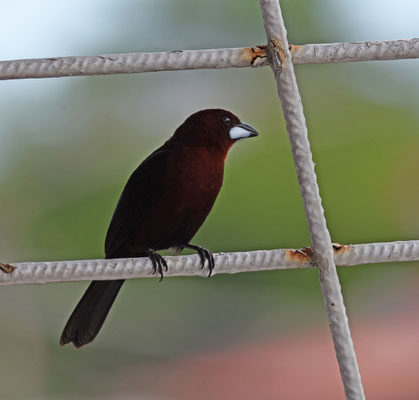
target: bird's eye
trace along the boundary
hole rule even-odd
[[[226,116],[226,117],[223,118],[223,121],[226,126],[230,126],[230,122],[231,122],[230,118]]]

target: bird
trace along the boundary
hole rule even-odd
[[[200,256],[202,269],[207,261],[209,277],[214,267],[214,256],[206,248],[189,243],[204,222],[211,210],[222,186],[225,160],[229,150],[234,143],[242,139],[258,136],[258,132],[251,126],[243,122],[231,112],[221,109],[207,109],[196,112],[187,118],[167,141],[144,160],[130,176],[116,205],[105,239],[105,254],[107,259],[135,257],[150,257],[153,267],[153,274],[159,274],[161,280],[167,267],[166,260],[156,251],[172,248],[179,252],[185,249],[195,250]],[[92,281],[71,315],[63,330],[60,340],[61,345],[72,343],[76,349],[93,341],[99,332],[122,285],[125,280],[106,280],[104,281]]]

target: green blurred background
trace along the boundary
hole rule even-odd
[[[131,171],[154,149],[159,146],[189,114],[203,108],[219,107],[229,109],[260,132],[259,138],[239,143],[228,155],[224,185],[211,214],[193,241],[216,252],[308,246],[309,236],[286,131],[273,77],[269,68],[210,71],[186,71],[98,77],[82,77],[2,82],[0,147],[0,252],[2,262],[102,258],[105,232],[120,193]],[[251,273],[207,279],[193,278],[148,279],[127,281],[98,339],[79,351],[58,346],[60,331],[87,284],[79,283],[2,287],[0,293],[1,399],[35,399],[124,398],[121,393],[134,393],[132,398],[172,398],[164,395],[146,393],[125,377],[126,371],[138,371],[139,380],[151,367],[164,386],[164,366],[180,359],[274,338],[328,328],[316,270]],[[417,60],[384,62],[302,66],[296,67],[323,203],[333,242],[356,243],[419,239],[418,203],[419,139]],[[73,1],[71,5],[45,0],[38,2],[2,2],[0,59],[242,46],[266,43],[257,0],[232,2],[195,0],[149,1]],[[417,36],[418,4],[405,0],[395,11],[391,2],[377,0],[346,2],[297,0],[281,2],[291,44],[323,42],[396,39]],[[371,265],[339,271],[349,313],[359,323],[358,336],[362,336],[362,321],[380,318],[388,320],[408,310],[411,318],[417,318],[417,298],[413,294],[419,287],[418,264]]]

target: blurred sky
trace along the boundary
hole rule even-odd
[[[88,2],[75,0],[68,5],[51,0],[42,0],[35,2],[18,0],[13,2],[1,1],[2,11],[0,17],[0,37],[1,59],[10,59],[79,55],[81,40],[87,48],[93,48],[108,32],[113,19],[117,17],[114,12],[122,5],[126,7],[130,3],[139,3],[133,0],[122,0],[118,2],[107,0],[92,0]],[[417,37],[417,24],[419,12],[419,3],[415,0],[399,0],[396,7],[394,1],[382,0],[358,0],[337,2],[333,0],[322,0],[317,2],[318,12],[317,17],[336,29],[340,29],[345,36],[345,41],[384,40]],[[141,0],[141,13],[137,13],[131,22],[140,26],[143,33],[152,32],[155,27],[155,18],[159,16],[159,11],[174,0]],[[138,51],[142,51],[144,46],[141,36],[136,38],[138,43]],[[106,44],[100,43],[98,51],[106,51]],[[203,3],[199,1],[189,1],[191,7],[196,3]],[[285,8],[289,1],[281,1]]]

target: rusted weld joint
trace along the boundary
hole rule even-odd
[[[244,56],[245,55],[246,60],[250,61],[250,65],[253,67],[258,67],[264,64],[265,61],[268,57],[267,50],[267,46],[265,45],[259,45],[243,49],[245,50]]]
[[[321,267],[318,262],[315,254],[312,247],[305,247],[305,248],[293,250],[288,250],[286,253],[286,257],[292,261],[310,265],[312,267],[320,267],[320,271],[321,270],[325,269]],[[351,245],[343,245],[336,243],[332,243],[334,254],[340,254],[344,253],[350,249]]]
[[[271,39],[268,43],[268,57],[271,64],[272,69],[274,70],[275,74],[280,74],[282,70],[282,66],[284,65],[286,59],[286,55],[285,51],[281,48],[279,41],[275,40],[276,39]]]

